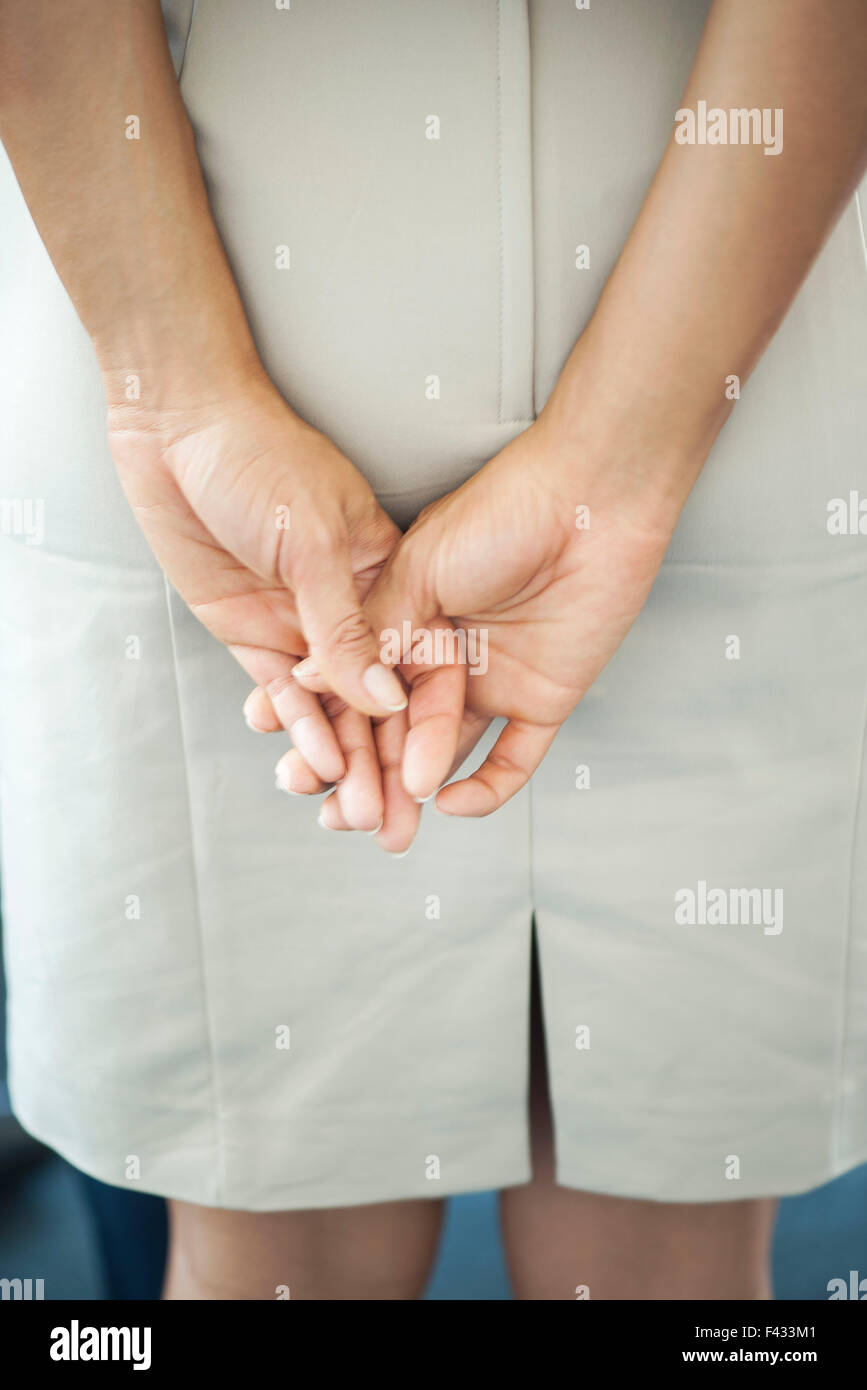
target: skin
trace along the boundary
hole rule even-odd
[[[411,663],[401,666],[402,684],[389,672],[405,707],[404,684],[413,691],[412,730],[408,737],[406,712],[379,726],[335,692],[320,700],[292,678],[293,668],[308,652],[329,649],[351,683],[351,665],[370,632],[369,623],[349,610],[335,558],[342,548],[350,567],[355,602],[368,591],[400,535],[359,473],[326,437],[296,418],[269,383],[253,378],[238,395],[200,413],[185,412],[182,425],[116,404],[109,408],[109,443],[127,499],[160,564],[200,621],[225,644],[267,696],[273,726],[287,729],[315,784],[340,782],[337,796],[349,827],[370,833],[384,822],[383,774],[390,793],[382,838],[405,850],[417,828],[419,808],[414,796],[427,796],[448,773],[454,760],[465,675],[459,667],[427,668]],[[413,757],[413,747],[425,763],[421,777],[401,782],[400,763]],[[288,506],[291,528],[279,529],[273,522]]]
[[[191,132],[173,75],[156,0],[75,0],[59,25],[49,0],[0,1],[0,134],[49,253],[94,344],[106,391],[110,445],[127,495],[169,579],[256,682],[246,717],[262,730],[294,729],[296,746],[278,765],[284,786],[309,793],[339,784],[321,812],[332,828],[370,829],[384,816],[377,840],[392,853],[408,847],[418,822],[418,801],[456,771],[494,714],[510,721],[483,768],[437,793],[437,807],[454,815],[487,815],[525,784],[563,722],[622,641],[646,598],[685,499],[729,411],[725,377],[748,378],[861,174],[867,145],[867,33],[862,0],[840,0],[819,15],[812,0],[715,0],[682,105],[773,106],[785,111],[785,154],[770,158],[754,147],[669,146],[617,266],[538,421],[459,490],[429,507],[401,540],[353,465],[282,402],[261,368],[207,203]],[[535,1181],[504,1198],[504,1228],[519,1298],[572,1298],[576,1283],[589,1283],[595,1297],[765,1297],[773,1202],[694,1206],[637,1202],[555,1189],[537,1066],[534,1107]],[[226,1213],[175,1203],[168,1298],[270,1297],[279,1282],[301,1297],[417,1297],[433,1252],[437,1214],[429,1203],[408,1202],[350,1212]],[[460,668],[409,663],[372,695],[363,674],[380,664],[376,632],[404,620],[489,628],[489,671],[466,681]],[[118,135],[127,112],[139,114],[145,139],[131,144]],[[287,505],[306,523],[276,536],[275,508]],[[591,530],[575,530],[575,506],[590,506]],[[138,400],[126,399],[129,372],[141,382]]]
[[[295,1300],[358,1301],[400,1301],[421,1298],[436,1251],[442,1223],[443,1201],[420,1200],[320,1211],[256,1213],[206,1209],[179,1202],[170,1202],[170,1250],[163,1297],[171,1301],[273,1300],[279,1297]]]
[[[488,632],[488,670],[468,677],[465,709],[473,721],[466,734],[475,741],[494,716],[510,721],[477,773],[442,790],[436,798],[436,809],[454,815],[484,815],[498,808],[526,783],[562,724],[619,645],[643,605],[665,551],[675,519],[674,507],[661,504],[652,480],[632,489],[626,506],[620,478],[613,482],[591,456],[579,463],[550,432],[548,419],[523,433],[456,492],[426,510],[393,556],[367,599],[376,627],[396,626],[408,616],[414,627],[428,627],[446,612],[458,627]],[[577,502],[590,505],[591,530],[579,533],[574,526]]]

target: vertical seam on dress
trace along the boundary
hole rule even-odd
[[[533,812],[534,790],[534,777],[531,776],[528,787],[528,833],[529,855],[529,891],[532,915],[535,919],[536,913],[534,851]]]
[[[196,16],[198,0],[192,0],[192,3],[186,36],[180,64],[177,77],[179,84],[183,74],[194,21]]]
[[[179,677],[178,648],[171,601],[172,591],[167,577],[163,574],[164,590],[171,642],[173,671],[181,741],[190,843],[193,867],[193,885],[201,986],[202,1016],[204,1021],[210,1069],[216,1164],[215,1199],[218,1205],[224,1200],[225,1186],[224,1155],[224,1138],[222,1124],[222,1102],[217,1077],[217,1062],[215,1042],[215,1031],[205,966],[206,957],[201,903],[199,859],[192,807],[186,732]]]
[[[497,422],[502,423],[503,416],[504,322],[504,296],[505,292],[503,177],[502,82],[502,54],[501,50],[502,0],[497,0],[496,7],[496,98],[497,146],[498,227],[499,289],[498,332],[498,376],[497,399]]]
[[[867,751],[867,685],[865,685],[864,698],[865,714],[861,732],[859,757],[849,850],[849,868],[846,905],[846,919],[841,991],[840,1026],[836,1072],[836,1092],[832,1132],[832,1177],[838,1173],[840,1138],[843,1121],[846,1053],[848,1034],[848,988],[853,941],[852,921],[853,913],[857,835],[863,797],[865,755]]]
[[[855,207],[859,230],[862,249],[865,261],[865,268],[867,268],[867,236],[865,236],[865,228],[864,219],[862,213],[860,195],[857,188],[854,195]]]
[[[867,684],[865,684],[864,699],[864,719],[862,727],[849,851],[849,868],[846,903],[845,939],[843,951],[838,1052],[836,1063],[836,1082],[831,1139],[831,1176],[837,1175],[841,1146],[841,1134],[844,1121],[844,1099],[848,1026],[848,988],[853,941],[852,921],[853,915],[857,832],[863,796],[865,754],[867,750]],[[861,244],[867,271],[867,243],[858,190],[856,189],[854,199]]]

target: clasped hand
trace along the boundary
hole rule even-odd
[[[359,472],[325,436],[301,422],[266,381],[256,380],[231,399],[154,419],[122,406],[109,413],[110,444],[124,489],[152,549],[173,585],[208,629],[227,646],[256,684],[244,707],[248,723],[258,731],[288,730],[294,746],[277,763],[277,786],[296,795],[328,792],[319,819],[327,829],[367,831],[389,853],[404,853],[412,843],[426,799],[449,816],[484,816],[500,807],[528,781],[563,723],[616,650],[642,607],[668,544],[686,490],[661,479],[634,443],[621,458],[566,425],[555,396],[537,420],[457,490],[427,507],[402,537]],[[495,717],[506,723],[478,770],[449,783]],[[414,634],[393,670],[382,661],[384,634]],[[466,650],[486,655],[468,668]]]

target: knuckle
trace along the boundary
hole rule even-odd
[[[321,578],[334,558],[347,546],[346,533],[335,520],[311,509],[298,509],[302,514],[294,523],[293,528],[279,532],[277,568],[281,579],[293,589]]]
[[[282,694],[288,690],[291,691],[293,687],[293,678],[290,676],[281,676],[273,678],[266,683],[264,689],[271,701],[273,702],[279,699]]]
[[[320,696],[320,701],[325,713],[331,721],[343,713],[348,707],[345,701],[335,694],[328,693]]]
[[[505,753],[492,750],[488,760],[491,767],[504,774],[517,789],[524,785],[529,779],[529,773]]]
[[[362,613],[357,610],[347,614],[336,622],[329,633],[328,647],[345,655],[367,653],[371,643],[371,630]]]

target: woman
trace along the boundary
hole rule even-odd
[[[510,1269],[518,1298],[765,1298],[775,1198],[813,1186],[867,1158],[867,943],[863,804],[867,567],[863,527],[867,278],[856,194],[867,151],[864,7],[844,0],[818,18],[807,0],[570,4],[563,0],[242,6],[229,0],[165,5],[179,88],[157,4],[79,2],[60,27],[52,5],[5,6],[0,132],[21,192],[5,172],[4,391],[3,813],[13,1096],[22,1123],[90,1174],[171,1199],[170,1298],[415,1298],[424,1286],[447,1193],[499,1186]],[[400,677],[380,659],[382,635],[475,633],[484,664],[403,652]],[[375,835],[321,835],[303,799],[273,804],[271,740],[252,738],[236,715],[243,700],[253,729],[290,731],[277,786],[327,796],[320,824]],[[527,1118],[531,923],[536,923],[550,1108],[537,1029]],[[477,771],[429,799],[496,716],[509,721]]]

